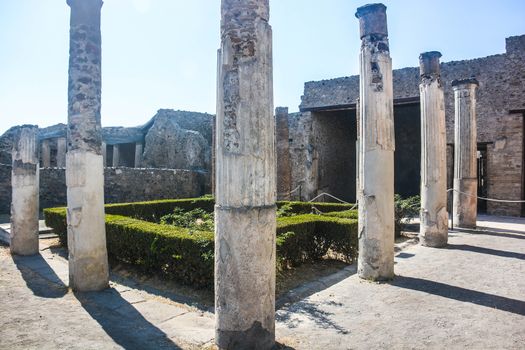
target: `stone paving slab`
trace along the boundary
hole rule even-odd
[[[448,249],[436,249],[407,244],[399,246],[396,255],[396,277],[391,283],[373,283],[360,280],[355,274],[355,266],[350,266],[337,273],[297,288],[277,302],[283,307],[277,312],[276,338],[291,349],[442,349],[524,349],[525,339],[525,220],[514,218],[480,217],[479,225],[484,227],[475,234],[468,232],[452,232]],[[209,349],[214,342],[214,314],[177,301],[185,298],[170,297],[132,281],[122,281],[112,278],[110,289],[96,293],[73,293],[67,288],[68,278],[67,260],[49,249],[42,249],[40,256],[11,258],[8,247],[0,247],[0,349]]]

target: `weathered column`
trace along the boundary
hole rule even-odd
[[[446,180],[446,132],[444,98],[444,94],[440,76],[440,61],[441,53],[434,51],[420,54],[420,74],[421,80],[420,87],[421,133],[421,193],[420,232],[419,237],[422,245],[433,247],[445,247],[448,239],[448,222]]]
[[[291,182],[292,182],[291,175],[290,150],[289,149],[289,136],[288,113],[288,108],[284,107],[277,107],[275,110],[276,123],[277,163],[277,191],[279,200],[290,200]]]
[[[28,255],[37,254],[39,250],[38,238],[39,230],[39,176],[38,141],[38,126],[24,125],[16,132],[13,144],[12,157],[12,189],[10,247],[11,253],[19,255]]]
[[[356,100],[356,151],[355,149],[356,155],[356,175],[355,173],[356,179],[356,203],[359,203],[360,187],[360,170],[362,166],[361,162],[360,151],[360,102],[358,97]]]
[[[452,83],[454,91],[455,105],[455,139],[454,172],[453,219],[455,226],[466,228],[475,228],[477,217],[477,139],[476,116],[476,90],[479,82],[473,78],[454,81]]]
[[[141,142],[137,142],[135,145],[135,156],[134,167],[136,168],[140,168],[142,165],[143,148],[143,144]]]
[[[68,149],[66,157],[67,212],[69,261],[69,275],[70,287],[77,291],[91,291],[105,289],[108,285],[108,266],[104,214],[104,184],[100,110],[101,104],[101,37],[100,28],[101,0],[68,0],[67,4],[71,7],[70,30],[69,82],[68,93]]]
[[[393,278],[394,274],[394,136],[393,101],[392,70],[387,31],[386,8],[383,4],[373,4],[358,8],[355,16],[359,18],[362,44],[360,54],[360,160],[361,164],[359,180],[360,185],[359,204],[359,243],[358,274],[361,278],[373,280],[384,280]]]
[[[46,167],[44,168],[50,167],[51,161],[50,163],[51,157],[51,153],[50,148],[49,139],[45,139],[41,141],[41,153],[42,163],[42,167]]]
[[[61,137],[57,139],[57,167],[59,168],[63,168],[65,167],[66,157],[66,138],[62,137]]]
[[[275,340],[275,267],[276,195],[275,125],[273,111],[272,51],[272,36],[269,22],[269,0],[221,0],[221,44],[218,67],[216,186],[215,284],[216,343],[220,349],[271,349]]]
[[[102,142],[101,150],[103,158],[103,166],[106,167],[107,165],[106,158],[107,160],[107,144],[104,142]]]
[[[113,147],[113,155],[112,157],[113,167],[118,167],[120,162],[120,147],[118,144],[114,144]]]

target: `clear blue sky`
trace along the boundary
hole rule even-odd
[[[161,107],[215,113],[216,77],[216,51],[219,46],[220,0],[106,0],[102,10],[103,69],[102,92],[102,126],[133,126],[143,124]],[[0,134],[13,125],[28,123],[46,126],[67,121],[67,86],[69,11],[66,0],[0,0]],[[356,74],[358,70],[358,22],[354,15],[356,8],[367,2],[346,0],[271,0],[271,21],[274,37],[274,80],[275,106],[288,106],[291,111],[297,111],[305,81],[325,79]],[[525,34],[525,0],[482,1],[478,0],[386,0],[393,63],[395,68],[418,65],[418,53],[431,50],[441,50],[444,61],[481,57],[504,52],[506,36]]]

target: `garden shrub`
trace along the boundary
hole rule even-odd
[[[403,199],[399,194],[395,194],[394,198],[395,208],[395,236],[400,238],[404,225],[410,222],[413,218],[418,216],[419,214],[421,204],[421,200],[419,195],[414,196]],[[403,219],[406,221],[403,224]]]
[[[108,256],[116,260],[135,265],[147,272],[158,272],[187,284],[199,287],[213,286],[214,245],[213,220],[213,199],[198,199],[170,200],[106,205],[106,232]],[[340,260],[351,262],[357,257],[357,220],[353,218],[355,212],[347,210],[351,206],[325,203],[321,205],[329,215],[299,214],[311,209],[311,203],[289,202],[280,202],[280,207],[287,216],[293,211],[297,215],[280,217],[277,221],[276,243],[278,268],[286,268],[322,258],[328,253],[335,254]],[[53,228],[63,245],[67,246],[66,208],[50,208],[44,210],[46,225]],[[197,219],[202,219],[206,223],[196,224]],[[169,223],[186,227],[174,226]],[[338,212],[334,214],[329,210]]]

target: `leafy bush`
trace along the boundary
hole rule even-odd
[[[323,213],[348,210],[354,206],[351,204],[334,203],[322,202],[309,202],[287,201],[278,201],[277,204],[279,210],[283,206],[287,206],[287,210],[295,214],[307,214],[312,213],[317,211],[315,209]]]
[[[160,224],[165,224],[177,226],[194,230],[209,231],[214,231],[214,214],[207,212],[201,208],[197,208],[186,212],[183,208],[176,207],[173,213],[162,216],[160,220]]]
[[[199,287],[209,287],[213,285],[214,246],[213,227],[213,199],[189,199],[187,200],[172,200],[106,205],[106,232],[108,255],[114,259],[135,265],[147,272],[159,272],[171,278]],[[278,218],[276,235],[277,265],[280,269],[298,265],[304,262],[319,260],[329,253],[344,261],[351,262],[357,257],[357,222],[354,211],[349,211],[349,205],[337,205],[322,203],[322,207],[329,215],[302,214]],[[47,226],[52,227],[63,245],[67,246],[66,208],[52,208],[43,210]],[[312,203],[289,202],[289,206],[281,201],[280,206],[287,215],[296,214],[311,207]],[[157,218],[160,223],[145,221],[144,217],[152,220]],[[334,208],[340,212],[330,213]],[[204,221],[197,224],[197,220]]]
[[[403,199],[399,194],[395,194],[394,198],[395,210],[395,237],[401,237],[401,232],[405,224],[409,223],[413,218],[419,216],[420,206],[421,200],[419,195],[414,196]],[[403,223],[403,219],[406,221]]]
[[[358,219],[358,211],[354,209],[350,210],[338,211],[333,212],[329,212],[324,214],[325,216],[329,216],[333,217],[351,219]]]

